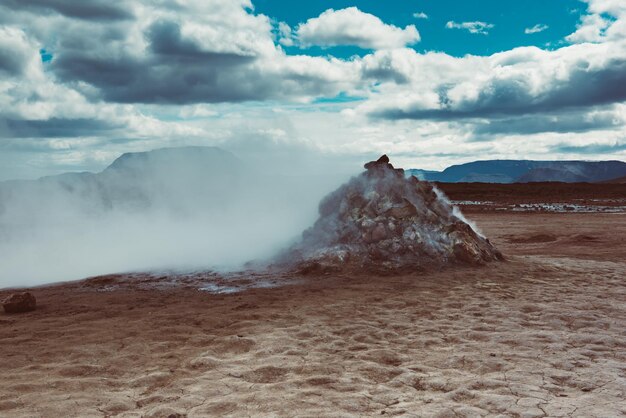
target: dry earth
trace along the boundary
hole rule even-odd
[[[626,214],[538,214],[485,213],[470,215],[510,260],[480,268],[456,268],[434,273],[395,277],[320,277],[280,287],[217,295],[197,290],[192,280],[179,287],[134,285],[132,280],[109,278],[34,289],[41,308],[31,314],[0,315],[0,417],[121,416],[125,417],[284,416],[374,416],[389,415],[453,417],[492,416],[534,417],[553,416],[614,417],[626,415]]]

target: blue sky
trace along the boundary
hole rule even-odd
[[[329,8],[338,9],[355,6],[364,12],[378,16],[386,23],[400,27],[415,24],[423,40],[412,48],[420,52],[429,51],[442,51],[454,56],[462,56],[466,54],[487,55],[521,46],[533,46],[553,48],[563,45],[563,39],[575,30],[581,15],[586,11],[586,4],[578,0],[536,0],[514,1],[490,0],[471,1],[449,0],[371,0],[333,1],[311,0],[303,2],[268,0],[258,0],[254,2],[256,12],[267,15],[278,21],[283,21],[294,27],[312,17],[317,16]],[[489,35],[472,34],[467,31],[445,29],[448,21],[463,22],[479,21],[495,25],[489,31]],[[328,54],[345,58],[355,54],[362,55],[368,51],[352,47],[335,47],[326,49],[318,48],[308,48],[306,54],[324,55]],[[546,25],[547,29],[535,34],[526,34],[524,30],[537,25]],[[294,47],[286,49],[291,53],[300,53],[299,48]],[[425,13],[427,18],[414,18],[415,13]]]
[[[121,154],[171,146],[204,145],[236,149],[242,152],[295,153],[342,156],[351,161],[361,161],[388,152],[399,166],[435,169],[478,159],[626,159],[626,0],[388,0],[382,1],[172,0],[157,2],[146,0],[61,0],[37,1],[5,0],[0,3],[0,180],[37,177],[66,171],[101,170]]]

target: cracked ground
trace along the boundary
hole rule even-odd
[[[268,289],[251,289],[237,294],[213,295],[198,291],[191,280],[178,287],[136,287],[129,280],[116,286],[96,280],[33,289],[41,309],[25,315],[0,315],[0,417],[114,416],[129,417],[282,416],[568,417],[614,417],[626,415],[626,214],[512,214],[469,215],[507,256],[509,261],[480,268],[452,268],[437,272],[391,277],[324,276]]]

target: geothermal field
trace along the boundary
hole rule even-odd
[[[623,184],[590,184],[434,185],[406,176],[382,158],[322,200],[317,221],[274,259],[251,262],[239,271],[227,273],[213,271],[124,273],[26,289],[38,299],[36,311],[0,316],[1,346],[0,417],[159,417],[254,416],[613,417],[626,415],[626,194]],[[0,290],[2,299],[16,290]]]
[[[410,417],[441,418],[626,417],[626,0],[324,0],[0,0],[0,418]]]

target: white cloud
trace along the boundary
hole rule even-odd
[[[392,53],[378,53],[363,60],[368,73],[374,73],[380,78],[403,80],[402,86],[389,83],[378,88],[379,92],[361,107],[369,113],[393,119],[404,118],[454,120],[472,118],[490,118],[505,115],[520,115],[560,111],[573,108],[587,108],[626,101],[626,58],[626,42],[617,44],[575,45],[553,51],[547,51],[532,47],[519,48],[487,57],[472,57],[454,58],[441,54],[419,54],[409,49]]]
[[[582,16],[579,24],[575,32],[566,37],[566,40],[572,43],[599,42],[622,39],[626,38],[626,2],[619,0],[584,0],[588,5],[588,14]]]
[[[618,16],[626,13],[626,4],[621,0],[582,0],[589,4],[588,8],[591,13],[601,14],[602,13],[606,13],[610,14],[614,16]]]
[[[566,37],[566,40],[573,43],[596,42],[602,41],[605,37],[606,30],[610,25],[610,21],[604,18],[600,15],[594,14],[583,16],[581,22],[578,26],[576,31]]]
[[[417,19],[428,19],[429,17],[426,13],[422,12],[417,12],[413,14],[413,17]]]
[[[542,24],[537,24],[533,26],[525,29],[524,32],[526,34],[533,34],[542,32],[548,29],[549,27],[548,25]]]
[[[371,14],[362,12],[357,7],[351,7],[339,10],[329,9],[322,13],[319,17],[313,18],[298,26],[297,31],[298,40],[303,47],[316,46],[329,47],[343,45],[352,45],[367,49],[386,49],[401,48],[405,46],[414,44],[420,41],[419,33],[414,25],[408,25],[404,29],[391,25],[386,24],[377,17]]]
[[[280,44],[289,47],[294,45],[293,33],[291,27],[287,23],[283,22],[279,22],[278,26],[279,40]]]
[[[4,27],[0,26],[0,77],[4,78],[29,74],[36,72],[40,58],[37,52],[37,46],[30,40],[22,29],[15,27]]]
[[[270,17],[252,13],[250,1],[217,0],[176,2],[166,1],[148,3],[124,0],[122,9],[108,9],[101,20],[96,13],[78,18],[46,9],[46,14],[31,10],[17,0],[6,0],[16,7],[0,7],[0,179],[15,176],[25,177],[70,170],[99,169],[123,152],[148,150],[165,146],[225,144],[246,137],[304,142],[330,153],[358,154],[395,153],[401,164],[434,168],[474,158],[479,152],[491,157],[554,158],[569,153],[588,151],[587,157],[626,158],[620,147],[626,137],[626,111],[625,100],[626,38],[623,2],[593,1],[589,3],[589,19],[604,18],[610,23],[599,32],[583,38],[597,43],[571,45],[551,51],[538,48],[518,48],[495,55],[455,57],[442,53],[419,53],[404,46],[420,38],[415,27],[397,28],[354,8],[330,13],[330,21],[318,16],[308,34],[322,46],[352,44],[377,50],[372,53],[347,59],[287,54],[282,47],[302,43],[301,27],[292,29],[285,23],[272,23]],[[349,103],[315,103],[316,98],[332,98],[339,94],[362,98]],[[451,23],[478,34],[493,26],[483,22]],[[43,64],[38,53],[42,47],[53,54],[52,62]],[[118,10],[133,11],[130,16]]]
[[[47,70],[60,84],[71,85],[76,92],[94,102],[181,104],[248,101],[268,99],[306,101],[322,95],[333,95],[346,88],[345,83],[353,79],[352,64],[319,57],[289,56],[276,44],[271,21],[267,16],[251,14],[249,1],[216,0],[179,2],[174,8],[171,2],[143,3],[127,0],[133,4],[134,18],[111,22],[108,14],[103,21],[92,15],[89,21],[51,14],[28,13],[0,7],[0,15],[18,27],[29,27],[29,36],[55,55]],[[288,46],[290,29],[286,24],[278,24],[282,43]],[[7,51],[12,58],[18,56]]]
[[[487,35],[490,29],[491,29],[496,25],[488,23],[479,21],[468,22],[464,22],[458,23],[453,21],[449,21],[445,24],[447,29],[459,29],[466,30],[470,33],[475,34],[480,34]]]

